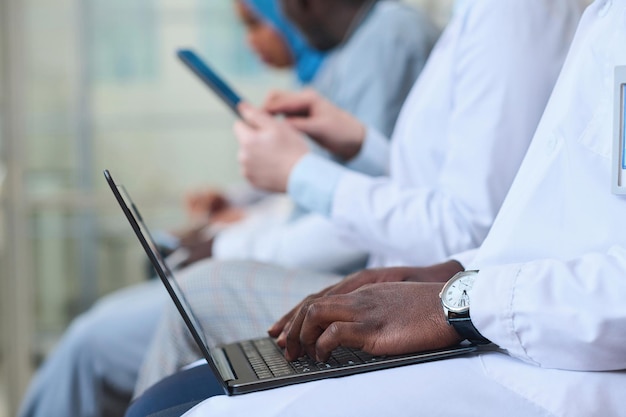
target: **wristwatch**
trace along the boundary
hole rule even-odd
[[[444,286],[440,293],[440,297],[444,312],[448,323],[453,326],[459,335],[471,342],[475,344],[487,344],[491,342],[479,333],[471,321],[470,316],[470,297],[472,289],[478,270],[461,271],[454,275]]]

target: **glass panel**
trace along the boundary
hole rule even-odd
[[[159,70],[157,53],[158,35],[157,9],[154,0],[137,0],[130,2],[123,0],[90,0],[86,2],[88,8],[85,15],[90,23],[89,37],[89,62],[92,66],[94,81],[98,83],[123,83],[144,82],[154,80]]]
[[[0,276],[5,277],[7,262],[5,251],[5,245],[6,241],[5,234],[5,200],[3,190],[4,181],[6,173],[5,162],[6,157],[4,139],[4,117],[5,111],[4,107],[5,103],[4,86],[4,67],[5,45],[3,36],[4,32],[0,29]],[[7,329],[4,317],[0,317],[0,417],[7,417],[8,413],[6,393],[6,385],[8,381],[5,371],[6,352],[5,349],[5,340]],[[4,281],[6,278],[0,279],[0,292],[4,286]],[[3,12],[2,7],[0,4],[0,16]]]
[[[6,159],[4,139],[4,117],[5,111],[4,107],[6,98],[4,92],[4,66],[5,46],[4,31],[0,30],[0,265],[6,265],[4,261],[5,246],[4,212],[4,200],[3,187],[6,174],[6,167],[5,163]],[[2,332],[2,324],[0,320],[0,350],[3,346],[2,339],[4,332]],[[0,353],[0,363],[2,360],[2,356]],[[0,14],[3,11],[0,5]],[[0,267],[0,274],[2,271]]]

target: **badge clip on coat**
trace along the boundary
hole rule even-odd
[[[612,189],[615,194],[626,195],[626,66],[622,66],[615,69],[615,78],[614,131],[613,162]]]

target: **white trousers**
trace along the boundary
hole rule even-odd
[[[185,417],[253,416],[260,417],[280,416],[301,417],[307,416],[344,417],[379,417],[383,416],[406,417],[535,417],[554,417],[552,413],[495,381],[485,370],[482,358],[474,355],[375,372],[342,378],[319,381],[256,393],[231,397],[221,396],[208,399],[188,412]],[[502,355],[498,353],[490,353],[486,355]]]
[[[623,398],[626,391],[626,371],[600,372],[577,372],[540,368],[520,361],[498,352],[489,352],[335,379],[330,379],[233,397],[219,396],[207,400],[188,412],[185,417],[253,416],[258,417],[282,416],[299,417],[371,417],[389,416],[400,417],[435,417],[626,417]]]

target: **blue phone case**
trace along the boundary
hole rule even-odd
[[[217,94],[238,117],[241,117],[237,108],[237,106],[241,100],[240,96],[227,84],[196,54],[192,50],[182,49],[177,52],[177,55],[182,62],[190,69],[210,88]]]

